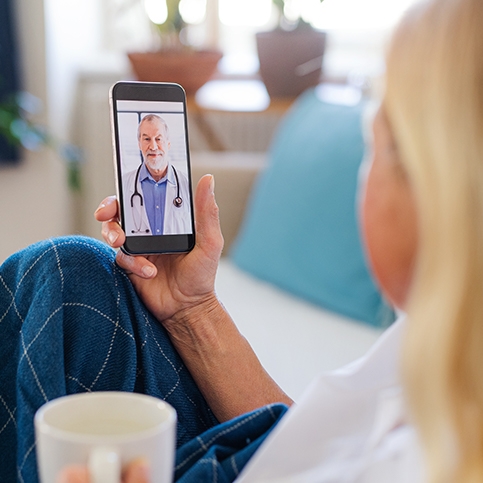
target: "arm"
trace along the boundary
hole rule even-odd
[[[214,197],[212,176],[205,176],[200,180],[195,195],[196,247],[189,254],[140,257],[131,257],[119,251],[117,255],[117,263],[127,271],[135,288],[146,305],[167,330],[172,341],[218,419],[223,421],[269,403],[280,402],[291,404],[291,400],[266,373],[246,339],[240,334],[236,326],[215,295],[214,286],[216,271],[223,244],[218,217],[218,209]],[[102,233],[107,242],[116,248],[122,245],[125,237],[117,221],[117,202],[113,197],[105,199],[94,216],[103,223]]]

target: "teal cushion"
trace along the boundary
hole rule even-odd
[[[256,276],[337,313],[377,326],[385,326],[394,320],[393,312],[384,301],[375,285],[367,266],[360,238],[356,207],[358,171],[364,152],[361,117],[363,104],[351,107],[325,103],[319,100],[313,89],[301,96],[282,121],[272,144],[268,167],[258,180],[240,233],[229,255],[238,266]]]

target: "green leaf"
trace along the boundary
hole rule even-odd
[[[82,154],[79,148],[69,144],[59,144],[52,135],[48,132],[44,126],[31,121],[30,115],[35,114],[40,103],[38,99],[27,93],[21,93],[12,96],[0,103],[0,136],[7,140],[11,144],[15,146],[22,146],[29,150],[36,150],[43,146],[49,147],[58,153],[61,159],[67,163],[67,171],[68,183],[71,189],[75,191],[80,190],[81,186],[81,177],[80,168],[82,161]]]

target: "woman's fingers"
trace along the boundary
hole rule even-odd
[[[122,483],[150,483],[149,472],[149,464],[145,459],[141,458],[130,462],[123,472],[122,479]],[[86,466],[80,465],[72,465],[63,469],[60,473],[55,483],[89,483],[90,481],[88,470]]]
[[[118,205],[116,196],[109,196],[102,201],[99,205],[94,214],[95,218],[99,221],[103,222],[115,219],[117,220],[119,215],[118,209]]]
[[[117,221],[106,221],[102,223],[102,228],[101,233],[104,239],[110,246],[114,248],[118,248],[124,244],[125,238],[125,234],[120,226]]]
[[[102,201],[94,214],[95,218],[103,223],[101,233],[105,241],[113,248],[119,248],[125,243],[125,234],[118,222],[119,213],[117,199],[115,196],[109,196]],[[116,256],[117,264],[128,272],[147,279],[155,277],[157,272],[155,265],[142,256],[134,257],[128,255],[121,251],[119,251]]]
[[[149,483],[150,478],[149,477],[149,465],[146,460],[141,458],[130,463],[129,464],[123,473],[122,482],[125,483]]]
[[[119,248],[125,243],[125,234],[118,222],[118,205],[116,196],[111,196],[106,198],[101,202],[94,215],[97,220],[102,222],[102,228],[101,233],[105,241],[113,248]],[[121,251],[116,254],[116,260],[118,265],[129,273],[135,274],[143,278],[153,278],[157,272],[155,265],[143,257],[133,257],[128,255]]]
[[[82,465],[72,465],[65,468],[61,471],[56,480],[56,483],[89,483],[90,480],[87,467]]]
[[[214,195],[214,179],[212,175],[205,175],[200,180],[197,187],[194,200],[196,225],[197,249],[201,249],[205,256],[210,260],[217,263],[223,247],[223,239],[219,222],[219,214]],[[95,217],[98,221],[102,221],[102,236],[111,247],[118,248],[122,246],[125,241],[125,234],[118,222],[118,203],[115,196],[111,196],[104,199],[95,212]],[[117,264],[126,271],[145,279],[154,278],[157,274],[157,267],[145,257],[141,256],[132,257],[119,250],[116,256]]]
[[[146,279],[150,279],[155,277],[157,273],[157,269],[156,266],[143,256],[131,256],[127,254],[120,250],[116,255],[116,261],[118,265],[122,268],[129,274],[134,274],[142,278]]]
[[[103,200],[95,211],[94,215],[97,220],[102,222],[102,228],[101,233],[105,241],[114,248],[119,248],[125,242],[125,235],[118,222],[119,216],[117,198],[114,196],[109,196]]]

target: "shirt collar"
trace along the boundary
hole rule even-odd
[[[148,170],[144,162],[143,163],[140,170],[139,176],[139,180],[140,182],[144,181],[148,179],[156,183],[156,182],[151,175]],[[163,182],[167,179],[170,184],[175,185],[175,179],[173,170],[170,164],[168,164],[168,167],[167,176],[163,177],[159,182],[159,183]]]

